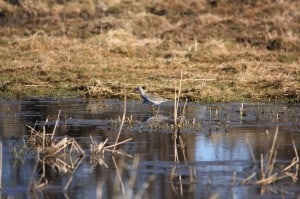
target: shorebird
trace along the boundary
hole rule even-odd
[[[145,90],[140,86],[136,88],[135,91],[138,91],[140,95],[143,100],[143,103],[158,106],[162,103],[169,101],[170,100],[166,99],[156,96],[154,96],[146,94]]]

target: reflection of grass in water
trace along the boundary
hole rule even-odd
[[[124,102],[124,108],[122,117],[118,132],[117,137],[114,144],[106,146],[108,139],[103,142],[98,143],[94,141],[91,135],[90,138],[92,143],[90,150],[91,154],[91,158],[95,161],[96,159],[96,164],[107,166],[103,158],[105,152],[112,152],[112,158],[116,171],[115,182],[113,188],[113,198],[141,198],[145,191],[149,187],[149,183],[153,181],[155,177],[151,175],[146,182],[144,182],[139,190],[133,190],[136,184],[138,168],[140,158],[136,155],[133,159],[133,162],[131,166],[125,164],[124,155],[132,158],[132,156],[123,151],[116,149],[117,146],[126,142],[132,140],[132,138],[119,142],[119,138],[124,124],[126,119],[126,97],[125,95]],[[123,170],[124,168],[132,170],[131,172],[129,180],[125,182],[123,181],[122,176]],[[132,119],[131,117],[127,117],[129,124],[131,123]],[[101,191],[97,196],[99,199],[102,195]],[[123,155],[122,157],[117,159],[118,156],[113,155]],[[103,186],[102,183],[98,186]],[[136,191],[136,194],[133,192]]]
[[[48,166],[59,173],[65,173],[69,172],[73,174],[78,167],[83,159],[85,155],[84,151],[79,145],[75,139],[66,136],[60,139],[55,137],[56,132],[59,122],[60,112],[59,110],[58,116],[53,129],[52,133],[47,133],[45,127],[48,121],[47,119],[42,131],[37,131],[32,127],[28,126],[31,131],[27,142],[29,146],[32,150],[36,152],[36,164],[33,170],[31,180],[29,184],[29,189],[32,194],[35,194],[36,190],[45,187],[49,184],[47,177],[47,173],[52,171],[46,168]],[[72,175],[69,179],[64,189],[67,189],[72,179]],[[35,180],[35,172],[40,173],[39,177]]]
[[[21,161],[21,163],[24,163],[25,161],[25,155],[28,147],[24,139],[23,140],[22,144],[18,143],[20,144],[15,144],[11,150],[11,152],[13,156],[15,161],[14,162],[15,165],[17,163],[17,161]]]
[[[295,145],[293,144],[296,156],[290,164],[280,168],[278,166],[277,153],[278,146],[276,146],[277,138],[279,133],[277,129],[273,138],[273,142],[269,152],[265,155],[261,155],[261,171],[257,172],[245,179],[242,183],[246,183],[262,185],[268,185],[280,181],[284,178],[290,178],[294,181],[296,181],[298,177],[297,172],[299,171],[294,172],[295,169],[298,170],[299,161]],[[184,128],[181,124],[183,123],[186,104],[179,111],[178,98],[174,98],[176,102],[174,106],[176,109],[174,116],[174,127],[177,127],[176,134],[174,133],[174,143],[174,160],[175,164],[172,170],[170,177],[172,188],[178,192],[185,189],[184,184],[192,185],[193,180],[192,178],[196,175],[193,169],[186,160],[185,155],[185,144],[180,131]],[[34,146],[44,152],[39,155],[43,156],[54,156],[59,159],[59,156],[54,155],[56,150],[50,150],[50,146],[57,146],[61,138],[57,138],[54,133],[47,134],[42,131],[38,136],[35,132],[32,134],[36,136],[39,143]],[[108,153],[112,152],[115,145],[108,146],[106,140],[102,143],[98,143],[91,137],[94,150],[90,149],[90,154],[94,153],[94,157],[98,157],[96,164],[104,165],[100,160],[105,160],[105,158],[101,158],[105,149]],[[62,174],[65,171],[73,174],[75,166],[70,164],[66,161],[62,159],[55,162],[49,157],[48,159],[44,159],[44,157],[37,159],[45,165],[49,164],[54,165]],[[128,124],[132,122],[132,117],[126,117],[126,113],[120,118],[119,133],[121,131],[125,121],[128,120]],[[47,186],[45,179],[39,179],[33,187],[40,188],[43,186]],[[243,105],[241,105],[240,114],[245,112]],[[58,122],[56,122],[53,132],[56,132]],[[186,169],[188,165],[191,170],[189,175]],[[216,110],[216,117],[219,117],[219,114]],[[237,176],[233,176],[234,183]],[[43,147],[48,149],[41,150]],[[274,111],[273,115],[277,115]],[[50,143],[52,139],[54,142]],[[123,109],[126,109],[125,105]],[[66,143],[64,140],[62,143]],[[127,152],[119,151],[123,153]],[[73,168],[73,173],[71,168]],[[237,175],[238,172],[234,174]]]
[[[140,160],[140,158],[138,155],[134,157],[131,165],[125,163],[124,159],[122,157],[121,159],[114,157],[112,157],[113,162],[116,169],[116,173],[113,190],[113,198],[142,198],[150,184],[151,183],[155,180],[155,175],[151,175],[141,184],[137,184],[138,180],[138,168]],[[130,176],[128,180],[124,181],[122,177],[124,172],[124,169],[129,170],[130,170]]]
[[[285,166],[281,166],[280,168],[276,168],[278,150],[277,152],[278,145],[277,147],[276,143],[279,131],[277,126],[273,139],[272,145],[268,153],[264,155],[265,154],[260,154],[260,174],[257,174],[257,172],[252,173],[249,177],[245,178],[242,182],[242,184],[249,183],[254,183],[260,185],[269,185],[286,178],[290,177],[291,178],[294,183],[298,180],[299,166],[299,158],[296,146],[294,142],[295,141],[292,141],[293,147],[295,153],[295,157],[292,159],[291,163]],[[254,161],[255,161],[251,146],[248,144]],[[256,176],[258,179],[254,181],[253,180]]]
[[[55,137],[56,132],[59,122],[60,110],[54,127],[52,133],[46,133],[46,126],[48,121],[46,121],[42,131],[38,131],[33,127],[28,126],[31,131],[27,143],[30,149],[36,152],[37,155],[36,160],[36,164],[33,170],[33,172],[29,186],[29,190],[35,195],[36,190],[42,188],[46,187],[49,183],[47,177],[47,173],[52,170],[61,173],[67,173],[67,172],[72,174],[67,182],[64,187],[65,192],[67,190],[73,178],[73,175],[78,167],[85,157],[86,153],[80,146],[74,138],[67,137],[59,138]],[[121,133],[125,119],[126,115],[126,98],[125,96],[124,105],[124,112],[115,143],[110,145],[107,144],[108,139],[103,142],[98,143],[90,136],[91,141],[90,150],[91,164],[97,164],[107,166],[104,159],[104,153],[109,152],[113,155],[117,154],[120,155],[126,155],[132,157],[125,152],[117,149],[116,147],[128,141],[132,140],[132,138],[126,139],[128,140],[119,141],[119,137]],[[35,180],[35,172],[40,173],[39,177]],[[50,166],[51,169],[45,169]]]
[[[173,135],[174,147],[174,161],[175,165],[173,167],[171,171],[170,177],[172,188],[175,193],[177,193],[175,186],[177,180],[179,183],[179,192],[182,197],[183,193],[183,177],[181,173],[180,163],[182,160],[178,157],[182,155],[184,163],[188,166],[188,162],[186,157],[185,144],[184,144],[182,136],[180,134],[180,129],[182,128],[185,118],[185,109],[187,101],[187,99],[186,99],[183,107],[180,116],[178,115],[179,113],[179,104],[181,89],[182,83],[182,79],[183,71],[181,71],[181,75],[180,78],[178,91],[177,92],[177,87],[175,85],[174,106],[174,131]],[[189,166],[189,183],[191,184],[195,181],[194,179],[196,174],[195,172],[195,168],[191,166]]]

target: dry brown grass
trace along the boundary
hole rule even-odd
[[[66,1],[62,4],[57,1],[24,0],[19,6],[0,0],[1,19],[0,38],[0,89],[3,95],[14,95],[29,96],[33,94],[44,95],[66,95],[66,93],[96,97],[123,97],[121,89],[132,89],[138,84],[144,85],[171,98],[174,92],[173,86],[182,69],[184,69],[182,95],[192,100],[212,100],[223,101],[253,99],[284,99],[299,100],[300,87],[299,72],[300,33],[298,20],[300,7],[296,1],[239,1],[241,2],[219,1],[217,6],[213,6],[204,1],[147,1]],[[128,97],[135,98],[135,94],[129,94]]]

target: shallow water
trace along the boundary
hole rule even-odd
[[[276,169],[280,172],[280,166],[289,164],[295,155],[292,143],[293,139],[298,149],[300,145],[300,106],[296,104],[282,104],[262,103],[244,104],[242,113],[240,110],[242,103],[226,103],[212,104],[188,103],[186,107],[184,125],[180,130],[186,150],[182,153],[178,146],[180,163],[174,164],[173,115],[173,103],[169,102],[161,106],[158,113],[150,107],[138,101],[127,101],[126,121],[119,140],[133,138],[133,140],[117,147],[133,157],[119,155],[113,158],[108,152],[103,158],[107,168],[100,162],[96,164],[91,162],[92,157],[89,153],[90,135],[99,143],[109,137],[109,145],[115,141],[123,110],[123,102],[115,100],[62,99],[58,100],[46,99],[36,99],[32,100],[0,100],[0,133],[2,145],[2,173],[1,178],[2,196],[14,198],[111,198],[115,197],[140,198],[208,198],[214,195],[223,198],[295,198],[300,196],[299,182],[294,183],[288,178],[268,186],[255,185],[254,181],[250,183],[242,184],[243,180],[254,172],[260,173],[260,154],[267,154],[272,145],[273,138],[277,125],[279,130],[277,142],[278,150]],[[51,168],[51,163],[46,165],[46,171],[47,186],[30,191],[30,185],[42,175],[34,170],[36,163],[36,155],[32,152],[22,153],[22,148],[30,131],[27,125],[41,129],[48,117],[49,121],[46,126],[47,132],[52,132],[59,110],[61,110],[59,126],[56,132],[57,139],[61,138],[66,135],[74,137],[86,153],[86,157],[75,157],[79,162],[75,171],[63,173]],[[169,180],[174,168],[176,173],[182,177]],[[248,146],[252,147],[256,162],[254,161]],[[195,173],[194,178],[191,182],[191,172]],[[65,191],[64,188],[70,179],[70,183]]]

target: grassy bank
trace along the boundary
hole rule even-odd
[[[183,72],[182,95],[192,100],[211,101],[259,100],[277,99],[299,101],[300,95],[300,31],[300,5],[295,1],[214,1],[173,1],[101,1],[62,1],[38,0],[8,1],[0,0],[0,36],[0,91],[2,96],[55,96],[62,97],[68,95],[95,97],[122,97],[126,91],[129,97],[137,99],[137,94],[130,92],[138,85],[143,85],[151,92],[173,98],[175,83],[179,81],[181,69]]]

